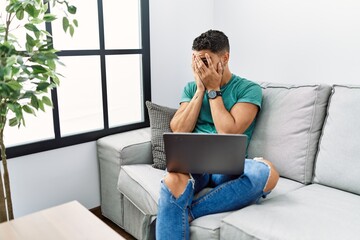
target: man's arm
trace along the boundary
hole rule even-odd
[[[224,105],[222,97],[217,97],[217,98],[209,100],[210,104],[211,111],[215,127],[218,133],[235,134],[241,134],[245,132],[245,131],[251,124],[255,118],[259,109],[258,106],[251,103],[236,103],[228,113]]]
[[[196,92],[191,101],[189,102],[185,102],[181,103],[180,107],[175,114],[170,123],[170,127],[173,132],[192,132],[195,127],[199,114],[201,107],[204,94],[205,91],[196,91]]]
[[[196,72],[195,54],[192,58],[192,65],[191,63],[193,73],[197,87],[196,91],[190,102],[183,102],[175,114],[170,123],[170,127],[173,132],[191,132],[194,130],[200,111],[203,99],[205,92],[205,88],[201,80]]]

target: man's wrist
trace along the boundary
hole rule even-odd
[[[207,90],[206,88],[206,93],[209,93],[211,91],[220,91],[220,88],[208,88]]]
[[[207,93],[208,99],[214,99],[218,97],[219,96],[221,97],[222,96],[222,92],[220,91],[213,90],[209,90]]]

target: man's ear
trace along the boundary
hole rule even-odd
[[[229,52],[225,52],[222,56],[221,59],[222,57],[222,62],[223,66],[226,66],[228,64],[229,58]]]

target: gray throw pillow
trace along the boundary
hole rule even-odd
[[[331,86],[327,85],[313,84],[300,85],[268,83],[262,83],[263,97],[263,102],[249,146],[248,153],[250,158],[257,157],[263,157],[269,160],[274,164],[281,176],[287,178],[306,184],[312,182],[313,169],[318,143],[324,120],[329,96],[331,92]]]
[[[160,169],[166,169],[166,162],[164,149],[163,134],[165,132],[171,132],[170,126],[170,122],[176,111],[176,109],[166,107],[155,104],[149,101],[146,101],[146,104],[148,111],[150,121],[151,135],[152,152],[153,158],[153,163],[152,167]]]

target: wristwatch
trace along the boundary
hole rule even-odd
[[[209,99],[214,99],[218,96],[222,96],[222,95],[221,91],[209,90],[207,94]]]

